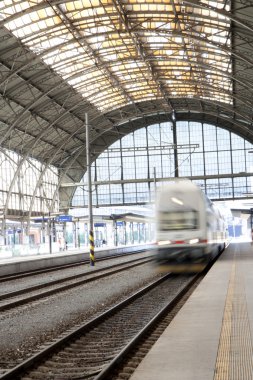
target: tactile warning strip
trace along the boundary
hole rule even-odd
[[[253,380],[253,350],[250,327],[244,286],[244,281],[236,262],[236,256],[238,253],[236,251],[233,263],[230,278],[227,296],[225,306],[223,320],[217,357],[214,378],[214,380]]]

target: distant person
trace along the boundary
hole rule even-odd
[[[251,244],[253,244],[253,227],[251,230]]]

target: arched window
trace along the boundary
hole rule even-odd
[[[92,172],[97,174],[92,179],[93,183],[94,205],[117,205],[142,204],[150,201],[153,195],[154,187],[175,177],[177,171],[179,177],[188,177],[200,186],[209,198],[216,199],[229,199],[242,198],[253,191],[253,154],[248,153],[253,145],[231,132],[214,125],[204,123],[188,121],[176,122],[176,147],[173,138],[172,123],[168,122],[149,126],[131,133],[108,147],[92,165]],[[71,205],[87,205],[87,187],[82,189],[77,189]],[[86,174],[82,182],[87,183]],[[177,169],[175,162],[175,153],[177,158]],[[103,180],[103,185],[97,183]]]

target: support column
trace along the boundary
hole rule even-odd
[[[45,237],[45,224],[44,215],[42,218],[42,228],[41,226],[42,232],[41,230],[42,234],[42,243],[44,244],[46,240]]]
[[[128,244],[127,243],[127,238],[126,225],[126,221],[123,221],[123,226],[124,240],[124,245]]]
[[[80,223],[78,218],[77,223],[77,243],[79,249],[80,247]]]
[[[176,123],[176,119],[175,112],[173,109],[172,116],[172,120],[173,136],[174,154],[174,165],[175,171],[174,169],[175,177],[179,177],[178,163],[178,159],[177,142],[177,136]]]
[[[131,244],[134,244],[134,231],[133,222],[130,222],[130,230],[131,240],[130,238]]]
[[[115,246],[118,246],[118,229],[117,220],[115,220],[114,223],[115,223],[114,225],[115,229],[114,227],[115,234],[114,241]]]
[[[77,234],[76,221],[73,221],[72,224],[72,229],[73,239],[74,247],[77,248]]]
[[[89,248],[90,254],[90,266],[94,266],[95,264],[94,242],[93,222],[92,203],[92,194],[91,173],[90,157],[89,136],[88,115],[86,112],[85,116],[86,132],[86,156],[88,184],[88,201],[89,221],[89,244],[90,250]]]
[[[4,245],[7,245],[6,230],[6,222],[5,217],[3,217],[2,224],[2,230],[4,241]]]
[[[52,238],[51,223],[51,216],[49,211],[48,225],[48,229],[49,243],[49,253],[52,254]]]

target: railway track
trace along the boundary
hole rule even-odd
[[[2,375],[0,380],[14,380],[18,379],[27,380],[33,379],[62,380],[93,379],[110,379],[115,368],[123,359],[133,351],[135,346],[157,321],[176,305],[179,301],[200,278],[200,275],[194,276],[173,276],[167,274],[161,278],[105,312],[96,318],[67,333],[58,340],[22,363]]]
[[[130,260],[129,262],[119,263],[109,266],[98,269],[92,269],[92,272],[81,273],[73,275],[59,279],[50,281],[45,283],[39,284],[33,286],[27,287],[14,291],[6,293],[0,294],[0,311],[9,310],[18,306],[26,304],[40,299],[46,297],[50,296],[62,291],[68,290],[74,287],[82,285],[86,283],[100,279],[122,271],[128,270],[134,267],[145,264],[152,261],[152,258],[137,258],[139,259]],[[46,290],[42,290],[46,288]]]

